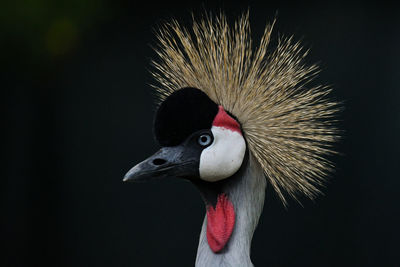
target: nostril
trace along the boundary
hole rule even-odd
[[[159,158],[157,158],[153,160],[153,164],[156,165],[160,166],[158,165],[162,165],[167,162],[166,161],[166,160]]]

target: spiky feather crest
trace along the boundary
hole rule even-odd
[[[159,100],[163,101],[167,96],[183,87],[195,87],[203,91],[214,101],[236,116],[241,124],[250,151],[261,165],[267,178],[285,205],[286,203],[284,191],[297,200],[302,193],[312,199],[320,192],[318,187],[322,185],[327,174],[332,168],[330,161],[326,159],[326,155],[333,153],[332,145],[339,135],[335,123],[335,115],[339,109],[338,103],[329,100],[328,95],[331,89],[325,86],[306,87],[307,83],[318,73],[317,65],[306,66],[303,61],[308,51],[304,51],[300,44],[291,38],[280,38],[275,50],[271,52],[267,51],[273,25],[267,25],[258,48],[253,50],[253,44],[250,36],[249,13],[247,12],[230,27],[224,14],[216,16],[206,16],[199,20],[194,19],[190,30],[182,26],[175,20],[162,26],[157,36],[160,44],[155,49],[160,59],[151,62],[155,69],[152,73],[159,84],[155,86]]]

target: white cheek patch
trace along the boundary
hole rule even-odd
[[[208,181],[213,182],[227,178],[231,176],[239,169],[242,164],[246,149],[245,141],[241,133],[221,127],[213,126],[211,130],[213,134],[214,138],[212,145],[203,150],[200,157],[199,171],[201,179]]]

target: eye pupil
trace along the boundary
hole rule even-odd
[[[202,134],[198,139],[198,143],[202,146],[204,147],[210,145],[212,141],[212,137],[208,134]]]

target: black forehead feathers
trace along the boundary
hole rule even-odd
[[[198,89],[188,87],[176,91],[166,98],[161,104],[156,112],[154,123],[154,133],[157,140],[161,146],[174,146],[179,144],[187,138],[191,134],[199,130],[211,128],[213,120],[218,112],[218,105],[211,100],[205,93]]]

